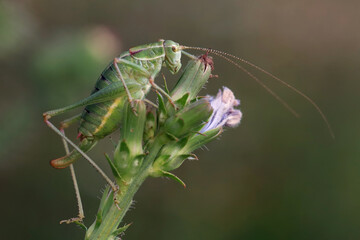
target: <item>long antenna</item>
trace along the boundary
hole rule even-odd
[[[332,138],[335,139],[334,133],[328,120],[325,115],[320,108],[312,99],[302,92],[286,82],[260,67],[246,60],[225,52],[209,48],[196,47],[182,46],[182,49],[191,49],[205,51],[212,53],[226,60],[234,65],[243,71],[255,80],[280,102],[290,111],[296,116],[299,116],[293,109],[286,104],[286,102],[279,97],[270,89],[263,83],[243,67],[237,63],[227,57],[230,57],[246,64],[252,67],[269,76],[295,92],[301,96],[313,105],[313,106],[318,112],[327,126],[329,132]]]

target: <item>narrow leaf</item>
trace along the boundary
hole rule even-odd
[[[164,74],[162,74],[164,82],[164,89],[167,94],[170,94],[167,83],[166,79]]]
[[[118,171],[118,170],[111,159],[110,158],[105,152],[105,156],[110,166],[114,176],[116,176],[114,177],[120,180],[122,180],[119,172]]]
[[[110,188],[111,187],[107,185],[105,189],[104,190],[100,203],[97,215],[100,215],[98,214],[102,215],[102,212],[107,200],[109,194]]]
[[[188,103],[189,95],[188,91],[187,93],[184,94],[180,99],[176,100],[175,104],[181,109]]]
[[[133,224],[131,223],[128,224],[115,230],[112,234],[112,236],[116,237],[117,236],[127,230],[128,227],[131,227],[129,226]]]
[[[172,179],[179,183],[185,188],[186,188],[186,184],[178,177],[175,175],[171,173],[166,171],[162,171],[163,175],[163,176],[168,177],[171,179]]]
[[[87,228],[82,222],[76,221],[74,223],[81,227],[83,230],[87,231]]]
[[[157,95],[158,97],[158,109],[159,113],[164,114],[166,115],[166,111],[167,113],[164,101],[162,96],[158,93]]]

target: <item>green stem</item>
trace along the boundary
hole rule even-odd
[[[153,143],[148,155],[145,158],[141,167],[136,175],[132,179],[131,183],[127,185],[123,184],[120,186],[120,190],[117,196],[118,197],[120,210],[113,204],[110,209],[106,216],[102,219],[101,224],[97,229],[90,233],[90,236],[86,236],[86,240],[109,240],[116,239],[111,235],[118,227],[126,213],[131,205],[133,197],[141,185],[149,175],[149,171],[156,156],[163,145],[163,135],[159,134]]]

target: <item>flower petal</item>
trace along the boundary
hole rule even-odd
[[[214,110],[207,124],[202,128],[200,132],[202,133],[216,128],[223,127],[224,125],[229,127],[233,127],[237,126],[240,122],[242,115],[241,111],[237,109],[234,109],[234,107],[240,105],[240,100],[236,99],[232,91],[228,87],[223,87],[223,90],[219,90],[219,91],[216,97],[210,97],[210,102],[211,106]]]

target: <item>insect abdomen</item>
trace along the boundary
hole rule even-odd
[[[82,119],[80,123],[79,131],[85,138],[95,138],[100,139],[110,134],[118,128],[121,121],[121,116],[124,103],[129,99],[125,96],[123,96],[110,101],[86,106],[82,115]],[[132,99],[143,99],[150,89],[150,85],[148,77],[143,74],[136,71],[132,68],[123,64],[117,64],[127,85],[130,84],[140,86],[140,90],[131,93]],[[119,82],[121,81],[115,69],[114,63],[110,63],[106,69],[102,73],[98,79],[92,92],[92,94],[106,87],[115,82]],[[151,76],[156,76],[160,70],[163,59],[159,58],[155,60],[137,60],[129,56],[123,56],[122,58],[134,63],[145,68]]]
[[[102,138],[107,135],[113,132],[118,126],[119,119],[117,107],[119,107],[119,103],[114,100],[108,101],[101,103],[94,104],[86,106],[83,112],[82,117],[79,128],[79,133],[88,138]],[[98,79],[93,90],[91,94],[92,94],[109,85],[114,82],[121,81],[116,75],[116,73],[113,68],[111,63],[102,73]]]

